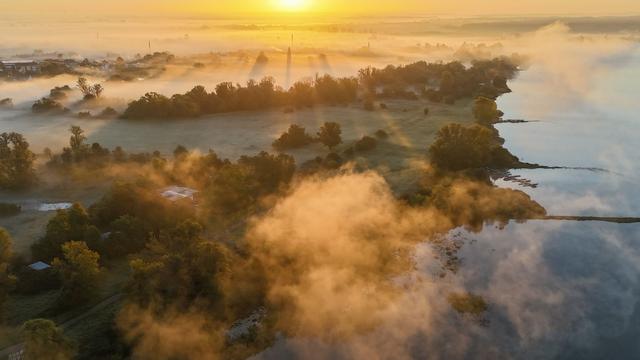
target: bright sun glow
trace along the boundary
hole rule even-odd
[[[284,10],[291,11],[295,11],[300,10],[306,7],[308,1],[304,0],[279,0],[279,7]]]

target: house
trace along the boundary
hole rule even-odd
[[[32,264],[28,265],[29,268],[36,271],[40,271],[45,270],[51,268],[51,266],[50,265],[40,261],[39,261]]]
[[[38,62],[33,60],[4,60],[0,62],[0,73],[6,76],[27,76],[37,74],[39,73],[41,68]]]
[[[199,192],[197,190],[185,187],[175,186],[170,186],[162,189],[160,195],[164,198],[172,202],[176,202],[177,201],[186,199],[191,201],[196,204],[197,200],[197,196]]]

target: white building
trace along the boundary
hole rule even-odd
[[[166,199],[170,201],[174,202],[185,199],[191,200],[194,204],[197,200],[197,194],[199,193],[197,190],[185,187],[175,186],[172,186],[162,189],[160,195]]]

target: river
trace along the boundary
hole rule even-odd
[[[462,265],[458,274],[468,288],[484,296],[491,305],[488,315],[493,321],[484,334],[473,339],[482,346],[496,346],[511,358],[586,359],[640,359],[639,329],[640,305],[640,224],[617,224],[598,222],[530,221],[523,224],[512,223],[501,229],[491,225],[474,234],[459,229],[452,232],[467,243],[460,251]],[[626,59],[602,59],[598,73],[590,78],[586,87],[569,89],[557,85],[546,69],[531,67],[510,84],[514,92],[500,98],[499,105],[507,119],[533,120],[529,123],[504,123],[497,126],[507,148],[524,161],[545,165],[594,168],[599,170],[575,169],[512,170],[511,175],[530,180],[525,184],[497,179],[496,185],[523,190],[544,206],[551,215],[622,216],[640,217],[640,154],[637,150],[640,131],[638,94],[640,90],[640,52],[636,51]]]

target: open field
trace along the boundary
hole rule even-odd
[[[426,164],[425,153],[439,128],[450,122],[466,123],[472,121],[470,101],[460,101],[455,105],[435,104],[424,101],[385,100],[388,110],[364,111],[359,104],[341,107],[318,107],[285,114],[280,110],[224,114],[187,120],[164,121],[98,120],[80,120],[69,117],[24,117],[13,119],[0,119],[0,125],[4,131],[15,131],[24,134],[36,152],[47,146],[56,152],[68,142],[68,128],[74,123],[86,130],[89,142],[97,142],[108,147],[122,146],[127,152],[149,152],[159,150],[168,157],[178,144],[202,151],[214,150],[221,156],[234,160],[243,155],[267,151],[272,152],[271,143],[292,124],[303,126],[313,135],[325,121],[338,122],[342,128],[343,144],[335,149],[339,154],[364,135],[372,136],[379,129],[385,130],[389,135],[388,139],[379,141],[377,148],[366,154],[366,158],[356,157],[355,162],[360,166],[377,169],[389,182],[397,193],[407,192],[419,177],[419,173]],[[109,185],[107,180],[97,182],[92,178],[90,183],[65,179],[53,179],[48,173],[41,185],[29,191],[18,193],[0,193],[0,197],[6,202],[79,202],[86,206],[98,199]],[[27,254],[30,246],[43,232],[47,222],[54,212],[25,211],[16,217],[0,218],[0,226],[5,228],[13,235],[16,252]],[[329,151],[319,144],[313,144],[303,149],[288,151],[299,164],[325,154]],[[424,107],[430,107],[429,116],[424,115]]]

